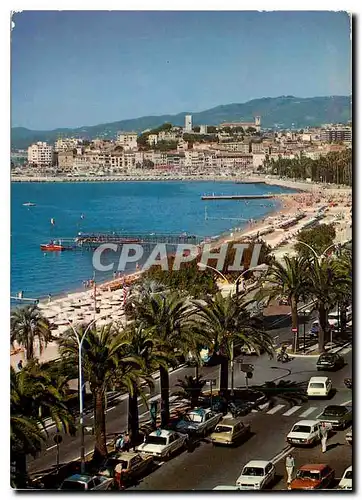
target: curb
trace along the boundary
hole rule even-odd
[[[291,353],[290,357],[293,358],[317,358],[320,356],[320,352],[319,354],[295,354]],[[332,353],[337,353],[347,347],[352,347],[351,344],[350,340],[349,342],[348,342],[337,348],[333,348],[328,350],[327,352]],[[280,349],[280,348],[276,350],[277,353]],[[315,346],[318,346],[318,344],[315,344]]]

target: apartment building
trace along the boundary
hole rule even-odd
[[[41,167],[51,166],[53,163],[53,147],[49,145],[45,142],[38,142],[28,147],[28,164],[35,165]]]
[[[54,147],[54,151],[57,152],[65,151],[76,148],[78,145],[79,140],[75,138],[59,138],[55,143]]]
[[[349,127],[334,127],[332,128],[326,128],[321,130],[320,136],[322,141],[327,142],[334,142],[338,141],[347,142],[352,142],[352,129]]]
[[[250,145],[249,143],[237,142],[227,142],[229,143],[225,143],[219,144],[219,149],[222,150],[233,152],[239,152],[244,154],[248,154],[250,151]]]
[[[125,151],[128,150],[135,150],[138,148],[137,141],[138,134],[135,132],[119,132],[117,136],[117,144],[121,145]]]

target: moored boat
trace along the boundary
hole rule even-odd
[[[46,244],[41,244],[40,247],[41,251],[61,251],[68,250],[69,248],[61,244],[61,242],[55,241],[51,241],[50,243]]]
[[[22,204],[24,205],[23,206],[29,207],[36,206],[36,204],[31,202],[27,202]]]

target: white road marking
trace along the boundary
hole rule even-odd
[[[46,451],[49,451],[57,447],[56,443],[55,445],[52,446],[46,449]]]
[[[341,403],[341,406],[348,406],[351,402],[352,404],[352,400],[348,400],[350,401],[347,401],[343,403]]]
[[[297,411],[302,407],[300,406],[292,406],[294,407],[290,408],[287,412],[283,413],[283,416],[289,416],[296,412]]]
[[[319,408],[316,407],[311,407],[309,408],[300,415],[300,417],[304,418],[311,414],[312,413]]]
[[[284,405],[280,405],[282,404],[278,405],[267,412],[267,414],[274,414],[278,412],[280,410],[286,406]]]
[[[274,465],[284,458],[285,457],[295,449],[296,448],[289,446],[291,447],[289,447],[278,454],[273,458],[270,460]]]
[[[106,413],[116,408],[116,406],[115,406],[108,408],[106,411]]]

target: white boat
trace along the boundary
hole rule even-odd
[[[31,202],[25,202],[27,203],[23,203],[23,206],[31,207],[32,206],[36,206],[36,204]]]

